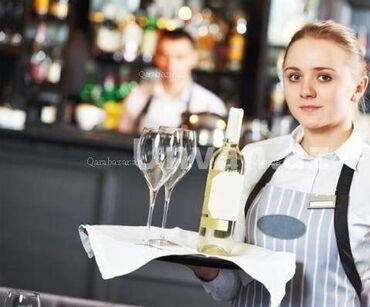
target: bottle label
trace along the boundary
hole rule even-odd
[[[210,214],[212,218],[233,221],[237,221],[243,185],[243,176],[237,172],[220,172],[213,178],[210,192],[209,197],[208,209]]]

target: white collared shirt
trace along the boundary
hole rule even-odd
[[[323,195],[334,195],[343,163],[355,170],[351,187],[348,212],[348,222],[350,242],[355,263],[363,285],[362,306],[370,306],[370,167],[370,146],[363,142],[355,128],[347,140],[336,151],[315,157],[309,156],[304,150],[300,144],[303,137],[303,129],[300,125],[293,131],[291,135],[279,137],[247,145],[243,150],[246,171],[239,218],[237,222],[234,237],[238,241],[244,241],[245,235],[245,228],[244,207],[249,194],[264,172],[272,162],[286,157],[285,161],[276,171],[271,180],[271,184],[285,188]],[[216,299],[231,299],[239,286],[237,274],[235,272],[222,270],[215,280],[203,284],[207,292],[211,292]],[[245,279],[244,284],[251,280]]]
[[[162,83],[157,81],[151,85],[144,84],[134,89],[124,102],[123,113],[120,122],[120,132],[133,133],[134,125],[136,118],[140,115],[148,100],[153,95],[152,102],[146,114],[140,123],[139,132],[145,127],[157,127],[161,126],[176,127],[180,125],[182,120],[181,115],[187,110],[187,103],[190,98],[189,111],[192,113],[211,112],[222,116],[226,116],[226,108],[223,102],[214,94],[200,85],[193,82],[184,87],[179,96],[175,98],[168,96],[165,92]]]

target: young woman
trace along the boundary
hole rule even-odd
[[[248,145],[243,150],[246,161],[246,173],[242,216],[236,226],[235,239],[270,249],[295,253],[297,263],[295,277],[286,285],[286,294],[280,306],[321,306],[370,306],[370,147],[361,141],[352,119],[353,105],[360,103],[368,84],[366,65],[355,36],[350,29],[331,21],[308,23],[295,34],[287,48],[283,66],[285,94],[290,112],[300,124],[289,136],[284,136]],[[270,306],[269,294],[262,284],[240,272],[199,267],[194,267],[193,271],[203,282],[204,287],[216,300],[232,300],[234,306]]]

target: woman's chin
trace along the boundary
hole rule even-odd
[[[302,126],[306,129],[315,130],[324,128],[326,125],[317,121],[307,120],[301,120],[303,121],[299,121]]]

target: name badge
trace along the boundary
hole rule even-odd
[[[331,209],[335,208],[336,204],[336,195],[311,195],[309,198],[308,209]]]

